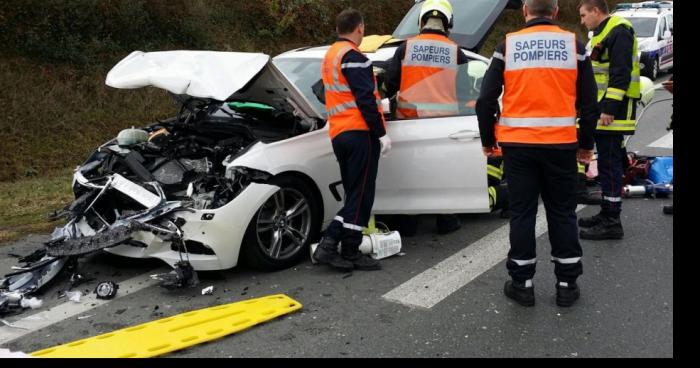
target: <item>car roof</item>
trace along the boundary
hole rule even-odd
[[[631,9],[618,10],[611,14],[624,17],[657,17],[664,16],[668,14],[673,15],[672,9],[668,8],[635,8]]]
[[[278,55],[273,58],[273,60],[277,60],[289,58],[297,59],[298,58],[323,59],[330,46],[326,45],[322,46],[305,47],[291,50]],[[399,44],[394,44],[394,45],[382,47],[374,52],[364,53],[371,61],[383,61],[387,60],[393,56]],[[488,62],[488,59],[483,56],[463,48],[463,52],[471,59],[476,59]]]

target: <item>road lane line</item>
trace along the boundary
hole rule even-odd
[[[673,149],[673,137],[672,132],[670,132],[665,135],[657,140],[648,145],[648,147],[652,147],[665,148]]]
[[[40,329],[86,312],[117,299],[122,298],[151,286],[157,285],[160,281],[149,278],[151,274],[169,272],[164,268],[158,268],[132,278],[120,283],[118,292],[114,299],[108,300],[97,299],[94,293],[82,296],[79,303],[67,301],[51,308],[16,321],[11,323],[18,328],[14,328],[0,324],[0,344],[5,344]]]
[[[491,268],[505,259],[509,249],[509,224],[506,224],[434,266],[409,280],[383,295],[384,299],[412,307],[431,308],[435,305]],[[546,215],[543,205],[539,205],[536,220],[535,236],[539,237],[547,231]],[[577,212],[586,207],[584,204],[577,207]]]

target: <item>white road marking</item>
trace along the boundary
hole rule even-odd
[[[506,224],[434,266],[395,288],[382,296],[384,299],[413,307],[431,308],[435,305],[491,268],[505,259],[509,249],[509,224]],[[535,236],[539,237],[547,231],[546,215],[543,205],[539,205],[536,220]],[[586,207],[584,204],[577,207],[577,212]]]
[[[665,135],[657,140],[648,145],[648,147],[652,147],[665,148],[673,149],[673,134],[674,133],[670,132]]]
[[[129,295],[151,286],[156,285],[161,281],[151,279],[150,275],[154,273],[168,272],[165,268],[161,269],[159,268],[140,275],[120,283],[118,292],[114,299],[108,300],[97,299],[94,294],[84,295],[78,303],[68,301],[44,311],[35,314],[16,321],[11,323],[16,328],[0,325],[0,344],[7,343],[28,334],[53,324],[86,312],[109,302]]]

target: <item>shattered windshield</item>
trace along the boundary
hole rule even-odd
[[[653,37],[656,29],[657,18],[647,18],[631,17],[626,19],[632,23],[635,33],[637,37]]]
[[[462,116],[475,115],[475,109],[476,101],[479,95],[481,83],[487,67],[487,63],[479,60],[474,60],[460,66],[456,69],[451,69],[436,73],[420,81],[398,94],[397,101],[397,119],[409,119],[451,116]]]
[[[319,101],[313,92],[312,87],[314,83],[318,81],[320,77],[321,65],[322,60],[313,58],[286,58],[282,59],[276,59],[272,61],[278,69],[296,86],[306,99],[320,115],[325,116],[325,105]]]

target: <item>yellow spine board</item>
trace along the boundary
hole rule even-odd
[[[269,296],[196,310],[96,336],[41,350],[31,353],[35,357],[58,358],[142,358],[153,357],[201,343],[217,339],[303,308],[300,303],[283,294]]]

